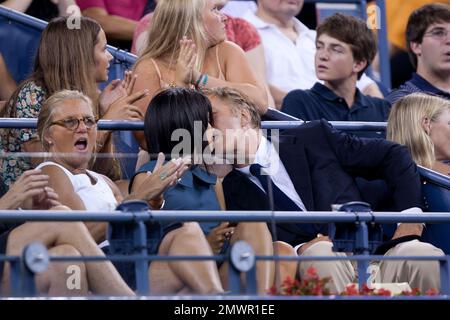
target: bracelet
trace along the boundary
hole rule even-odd
[[[152,210],[159,210],[163,207],[165,203],[165,199],[163,198],[159,198],[161,199],[154,199],[148,200],[148,204],[149,204]]]
[[[205,87],[208,81],[208,75],[206,74],[204,74],[202,85],[202,87]]]
[[[201,74],[197,80],[195,84],[195,88],[199,88],[200,82],[201,84],[203,77],[206,75],[202,74]]]

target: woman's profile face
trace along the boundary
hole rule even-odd
[[[58,162],[64,165],[69,169],[78,169],[87,168],[95,147],[97,131],[94,114],[90,105],[83,100],[77,99],[69,99],[55,106],[51,123],[44,138],[46,139],[49,146],[49,152],[54,153],[54,158],[60,159]]]
[[[203,12],[203,18],[206,30],[209,36],[210,45],[214,45],[223,41],[226,40],[225,24],[226,18],[219,10],[219,6],[221,1],[217,0],[207,0],[206,5]]]
[[[107,49],[107,42],[105,32],[101,29],[97,37],[97,42],[94,48],[95,73],[95,78],[96,82],[103,82],[108,80],[108,77],[110,62],[113,58]]]
[[[439,117],[436,121],[431,122],[430,127],[430,137],[434,145],[436,160],[441,161],[450,159],[450,108],[447,108]]]

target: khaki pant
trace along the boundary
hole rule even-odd
[[[416,261],[399,260],[395,261],[386,261],[371,263],[370,270],[378,269],[378,273],[372,276],[371,281],[376,282],[391,283],[408,282],[411,288],[418,288],[423,292],[431,288],[440,290],[440,282],[439,261]],[[356,281],[356,276],[355,265],[348,260],[342,260],[340,261],[301,261],[299,264],[299,274],[301,279],[305,274],[309,267],[314,267],[321,278],[330,276],[332,280],[328,287],[331,293],[337,294],[343,291],[348,284]],[[417,240],[401,243],[389,250],[386,254],[388,256],[439,256],[444,255],[443,251],[428,243],[421,242]],[[337,252],[332,252],[332,243],[327,241],[319,241],[311,246],[303,252],[302,256],[345,256],[345,253]]]

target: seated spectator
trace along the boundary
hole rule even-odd
[[[18,224],[6,224],[0,223],[0,253],[12,256],[20,256],[27,245],[33,242],[40,242],[46,246],[51,256],[105,256],[90,235],[86,227],[80,222],[27,222]],[[92,262],[88,263],[71,261],[69,262],[52,262],[46,271],[36,276],[36,286],[39,294],[49,296],[84,296],[90,293],[101,295],[116,295],[120,296],[133,295],[132,291],[122,279],[110,261],[102,262]],[[30,209],[39,210],[70,210],[61,204],[58,199],[58,195],[49,186],[49,177],[39,169],[27,171],[12,185],[10,189],[0,200],[0,210]],[[9,264],[0,263],[0,286],[2,295],[11,295],[10,278],[11,272]],[[77,265],[81,271],[80,288],[69,289],[67,285],[68,276],[67,271],[69,266]]]
[[[112,211],[123,198],[118,189],[111,180],[95,172],[88,170],[96,145],[96,124],[91,100],[79,92],[73,91],[62,91],[51,96],[44,104],[38,119],[38,133],[45,151],[50,153],[49,159],[38,167],[49,176],[49,186],[58,190],[65,190],[60,196],[61,203],[73,209],[96,211]],[[149,268],[149,276],[152,282],[152,293],[176,293],[181,291],[201,294],[222,292],[219,277],[212,261],[193,262],[189,261],[173,261],[165,264],[163,269],[152,263]],[[175,223],[167,225],[161,238],[153,239],[149,254],[158,252],[163,255],[210,255],[211,251],[197,223],[186,223],[180,226]],[[172,161],[161,167],[163,155],[152,170],[153,174],[147,171],[143,183],[125,199],[137,199],[148,201],[153,209],[159,209],[163,203],[162,193],[177,182],[187,169],[186,164],[179,159]],[[88,228],[94,239],[99,242],[105,239],[106,224],[102,223],[87,223]],[[156,224],[148,227],[149,229],[158,228]],[[153,285],[154,281],[160,285]]]
[[[442,98],[421,93],[415,93],[406,96],[397,101],[392,108],[387,127],[387,137],[388,139],[407,146],[411,153],[413,160],[420,165],[434,170],[448,176],[450,175],[450,166],[444,162],[450,160],[450,102]]]
[[[227,40],[235,43],[243,49],[248,61],[261,80],[265,82],[266,76],[266,70],[264,52],[258,32],[252,24],[241,18],[236,18],[229,15],[226,15],[225,28]],[[143,17],[136,28],[133,38],[133,43],[131,52],[140,55],[141,51],[146,47],[146,43],[148,36],[148,31],[153,14],[151,13]],[[228,0],[217,0],[217,8],[220,10],[227,4]],[[269,102],[268,106],[276,106],[266,84]]]
[[[225,40],[225,18],[218,9],[214,0],[196,0],[190,1],[174,0],[172,1],[159,1],[154,13],[146,47],[136,63],[134,73],[139,76],[136,82],[135,90],[150,89],[150,96],[137,103],[142,113],[146,112],[150,99],[162,89],[176,86],[205,88],[221,86],[229,86],[246,92],[258,105],[261,115],[267,111],[267,96],[264,85],[258,78],[247,61],[243,51],[236,45]],[[135,135],[141,147],[146,150],[144,135],[140,132],[136,132]]]
[[[0,5],[1,5],[37,18],[42,20],[49,21],[54,18],[60,16],[67,16],[74,12],[74,5],[76,9],[77,8],[75,0],[0,0]]]
[[[162,152],[168,157],[189,157],[194,159],[194,164],[177,185],[164,193],[165,202],[164,210],[201,210],[208,211],[221,209],[216,193],[221,188],[216,183],[216,176],[210,172],[212,159],[204,158],[211,155],[212,150],[208,150],[208,145],[213,137],[207,131],[212,121],[212,112],[209,100],[202,94],[194,90],[179,88],[166,90],[156,95],[151,101],[146,113],[144,127],[146,142],[151,154]],[[241,222],[236,225],[226,222],[222,223],[214,222],[199,222],[200,226],[214,252],[220,254],[225,254],[231,245],[237,241],[243,240],[250,244],[257,255],[273,255],[272,239],[265,223],[249,223]],[[273,274],[272,263],[267,261],[257,262],[257,276],[258,290],[259,294],[265,294],[273,281]],[[153,171],[156,161],[152,160],[141,167],[131,184],[133,191],[140,187],[147,178],[146,172]],[[219,270],[224,287],[228,285],[228,262],[220,265]],[[180,142],[173,139],[173,134],[181,130],[183,134],[181,144],[186,147],[180,148]],[[202,146],[198,144],[197,138],[209,137],[209,141],[203,140]]]
[[[146,94],[143,90],[130,95],[135,80],[130,73],[126,74],[124,81],[114,80],[100,94],[97,84],[108,80],[108,71],[112,57],[106,49],[106,37],[99,24],[92,19],[81,17],[80,22],[81,29],[67,29],[67,18],[56,18],[47,25],[42,34],[35,62],[35,67],[31,76],[22,83],[13,95],[1,114],[0,117],[21,118],[37,118],[44,100],[55,92],[65,89],[76,89],[88,95],[95,102],[94,111],[96,117],[103,119],[138,120],[143,119],[142,112],[132,103]],[[1,130],[0,149],[4,153],[27,152],[38,152],[42,150],[41,145],[34,129],[11,129]],[[0,160],[2,168],[1,174],[3,182],[7,186],[14,182],[21,173],[37,165],[41,159],[9,156]],[[120,172],[118,162],[113,159],[99,157],[92,167],[114,180],[120,179]],[[112,135],[110,131],[101,131],[97,137],[97,151],[101,153],[112,153]]]
[[[303,6],[303,0],[288,1],[258,0],[258,7],[256,12],[249,11],[242,17],[254,25],[258,30],[260,34],[264,48],[266,60],[267,73],[267,81],[270,87],[271,92],[277,106],[281,106],[283,100],[287,93],[296,89],[309,89],[318,81],[315,74],[314,65],[315,44],[316,36],[315,31],[309,29],[296,18]],[[374,81],[364,75],[358,83],[358,88],[365,94],[378,97],[382,97],[380,90]]]
[[[99,22],[106,34],[110,43],[115,46],[124,49],[130,49],[133,36],[138,21],[144,16],[148,0],[123,0],[119,1],[115,0],[76,0],[76,1],[82,12],[83,16],[91,18]]]
[[[407,1],[385,1],[386,26],[387,32],[388,48],[390,60],[390,68],[392,88],[397,88],[411,78],[414,69],[408,56],[406,41],[406,28],[408,19],[411,13],[418,8],[426,4],[437,2],[434,0],[411,0]],[[374,16],[380,12],[380,11],[375,0],[370,0],[370,4],[367,8],[368,15],[379,20],[381,18]],[[372,70],[374,73],[379,72],[379,56],[377,55],[372,63]],[[450,2],[446,0],[448,4]]]
[[[450,69],[449,48],[450,38],[448,35],[450,31],[450,5],[438,3],[434,3],[423,6],[412,13],[409,18],[407,26],[407,47],[410,59],[416,71],[413,75],[411,79],[397,89],[391,92],[386,98],[392,105],[403,96],[416,92],[428,93],[440,96],[446,99],[450,99]]]
[[[370,195],[362,194],[355,183],[355,177],[385,180],[390,189],[396,211],[411,209],[421,213],[422,200],[420,180],[414,163],[406,148],[383,139],[362,139],[336,131],[325,120],[313,121],[298,128],[284,131],[277,137],[272,137],[272,142],[266,139],[260,130],[260,120],[254,105],[234,89],[218,88],[207,92],[212,104],[214,120],[214,126],[222,133],[214,140],[216,152],[227,156],[229,161],[234,160],[234,170],[223,179],[223,186],[227,210],[321,211],[330,211],[332,204],[341,204],[351,201],[364,201]],[[331,251],[333,245],[328,236],[328,226],[324,224],[292,223],[277,223],[276,228],[277,239],[291,244],[300,256],[338,256],[342,254]],[[374,278],[380,282],[405,282],[424,291],[430,288],[439,289],[439,263],[435,261],[382,261],[379,265],[379,274]],[[388,243],[381,254],[408,256],[441,256],[444,252],[430,244],[419,241],[423,226],[419,224],[409,224],[401,223],[393,236],[394,241]],[[300,261],[299,266],[300,277],[304,276],[309,267],[315,267],[320,277],[331,277],[330,292],[340,293],[350,282],[355,281],[355,271],[349,261]],[[268,195],[268,184],[272,184],[273,206]],[[278,141],[275,149],[273,141]]]
[[[306,121],[323,119],[337,121],[372,121],[379,122],[386,121],[389,114],[390,104],[386,101],[381,99],[363,95],[356,87],[356,83],[375,56],[376,50],[376,42],[374,34],[367,27],[365,22],[356,18],[338,13],[331,16],[324,20],[317,30],[315,60],[316,75],[319,80],[324,81],[324,85],[318,82],[309,90],[296,90],[289,92],[283,102],[282,111],[296,117]]]
[[[17,85],[8,70],[5,62],[0,52],[0,79],[2,84],[0,86],[0,101],[3,102],[8,100],[16,89]],[[0,113],[2,109],[0,105]]]

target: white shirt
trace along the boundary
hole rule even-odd
[[[253,24],[257,29],[261,37],[265,53],[267,81],[271,84],[286,92],[289,92],[295,89],[311,89],[316,82],[320,82],[316,76],[314,59],[316,50],[316,31],[308,28],[296,18],[293,18],[294,26],[298,36],[294,43],[285,35],[280,31],[276,25],[267,23],[262,20],[251,11],[247,11],[243,18]],[[357,87],[361,90],[367,86],[375,82],[364,74],[357,83]]]
[[[98,181],[93,185],[90,178],[87,174],[77,174],[75,175],[65,168],[57,163],[48,161],[40,164],[37,168],[40,168],[51,165],[61,168],[70,180],[75,191],[81,199],[87,211],[96,212],[110,212],[115,210],[117,206],[117,201],[111,188],[102,176],[92,171],[87,170],[91,176],[92,176]]]
[[[278,153],[271,142],[270,142],[263,136],[261,136],[261,140],[258,147],[253,164],[258,164],[265,168],[274,184],[287,196],[300,208],[306,212],[306,208],[296,190],[280,158]],[[250,165],[245,167],[236,169],[243,173],[262,190],[265,191],[259,180],[250,173]]]
[[[233,17],[242,17],[247,11],[256,12],[257,6],[255,2],[253,1],[245,1],[241,0],[239,1],[230,1],[225,5],[221,11],[226,14]]]

